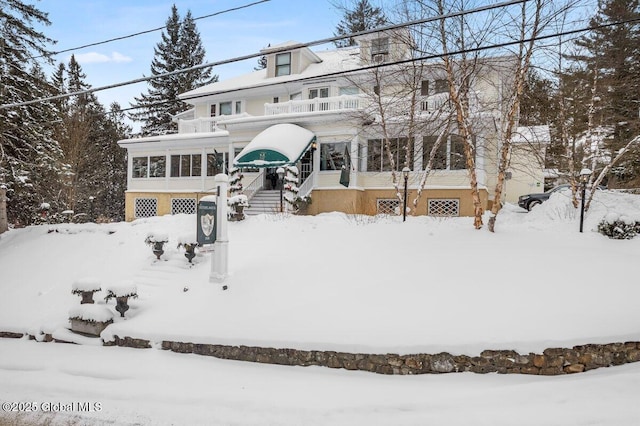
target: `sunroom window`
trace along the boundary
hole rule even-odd
[[[391,161],[382,140],[380,139],[370,139],[368,142],[367,165],[367,171],[392,171]],[[408,138],[403,137],[389,139],[389,147],[394,163],[394,170],[401,170],[407,164],[410,169],[413,169],[413,146],[408,144]],[[407,157],[407,148],[409,156]]]
[[[166,177],[166,156],[145,156],[143,157],[133,157],[133,163],[132,178],[149,178]]]
[[[178,177],[201,176],[201,154],[189,154],[187,155],[171,155],[171,177]]]
[[[348,169],[350,168],[350,163],[349,154],[351,147],[350,142],[340,142],[336,143],[324,143],[320,145],[320,170],[324,171],[333,170],[341,170],[343,165]]]
[[[462,170],[466,168],[466,159],[464,151],[464,139],[458,135],[448,135],[441,143],[437,150],[432,167],[435,170]],[[437,139],[437,136],[423,136],[423,167],[427,166],[430,157],[431,151]]]

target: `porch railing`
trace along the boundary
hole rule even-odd
[[[259,173],[249,184],[244,187],[243,192],[246,196],[249,201],[257,192],[263,188],[264,180],[264,169],[260,169]]]
[[[316,171],[312,171],[308,176],[298,188],[298,197],[302,198],[308,196],[312,191],[315,185],[317,173]]]

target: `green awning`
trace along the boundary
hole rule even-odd
[[[274,125],[266,129],[260,133],[238,154],[233,163],[234,167],[253,167],[264,168],[278,167],[286,165],[292,165],[298,162],[316,138],[313,132],[296,125],[287,123]]]

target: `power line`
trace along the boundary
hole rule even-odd
[[[166,24],[165,26],[155,28],[123,36],[113,38],[98,42],[83,45],[58,51],[52,52],[48,55],[42,55],[33,57],[30,59],[35,59],[47,56],[55,56],[59,54],[104,44],[135,37],[146,34],[162,30],[166,28]],[[251,7],[263,3],[271,1],[269,0],[260,0],[248,4],[220,11],[199,17],[193,18],[194,21],[212,17],[243,9]]]
[[[525,3],[532,0],[510,0],[491,5],[481,6],[473,9],[458,11],[438,16],[420,19],[398,24],[381,27],[340,36],[336,36],[305,43],[301,43],[280,48],[270,49],[269,53],[279,53],[301,48],[315,46],[325,44],[339,40],[358,36],[404,28],[415,25],[486,11],[494,9],[518,4]],[[74,96],[82,95],[129,85],[149,81],[155,79],[164,78],[188,72],[245,60],[255,58],[263,55],[263,53],[259,52],[214,62],[210,62],[192,67],[158,75],[139,78],[123,82],[55,96],[10,104],[0,105],[0,109],[29,105],[35,103],[56,100]]]
[[[451,51],[446,54],[441,53],[380,64],[376,64],[345,71],[339,71],[315,76],[305,77],[289,80],[285,82],[276,82],[260,85],[260,88],[276,86],[286,83],[292,83],[316,80],[320,78],[336,77],[381,68],[415,62],[441,58],[445,56],[454,56],[469,53],[473,53],[478,52],[516,45],[522,43],[544,40],[561,36],[577,34],[603,28],[630,23],[635,23],[640,22],[640,18],[637,18],[628,20],[571,30],[560,33],[556,33],[507,42],[472,48],[463,49],[456,51]],[[211,96],[211,92],[207,94],[196,95],[179,99],[178,101],[185,101],[197,99],[204,97]],[[241,88],[215,92],[216,95],[238,92],[247,88]],[[176,100],[170,100],[153,103],[143,106],[145,107],[165,104],[167,103],[176,102]],[[132,107],[119,110],[123,112],[141,108],[143,107]]]

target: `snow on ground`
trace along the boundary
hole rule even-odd
[[[640,340],[640,289],[636,276],[640,239],[611,240],[593,231],[608,213],[636,215],[640,212],[640,196],[600,191],[586,216],[584,233],[578,233],[579,212],[570,207],[567,193],[556,194],[529,213],[509,204],[499,215],[496,234],[473,229],[471,218],[442,219],[425,217],[377,218],[331,214],[308,217],[257,216],[229,224],[230,254],[228,290],[209,282],[210,254],[201,252],[190,266],[177,244],[180,236],[195,229],[195,216],[183,215],[144,219],[131,223],[40,226],[10,231],[0,236],[0,331],[27,332],[41,339],[41,333],[68,334],[68,313],[81,299],[70,292],[75,282],[94,276],[104,288],[93,297],[102,305],[108,286],[132,281],[139,295],[123,319],[115,312],[113,299],[106,305],[114,312],[114,322],[101,335],[108,340],[114,335],[159,340],[384,353],[445,352],[476,355],[485,349],[513,349],[522,353],[539,352],[548,347]],[[541,378],[467,374],[392,378],[357,372],[258,365],[150,350],[36,343],[32,341],[0,339],[0,399],[4,401],[103,401],[104,411],[90,414],[92,419],[140,424],[426,424],[639,424],[640,412],[636,404],[640,367],[635,365],[599,370],[571,377]],[[170,240],[160,261],[143,241],[150,232],[167,234]]]

